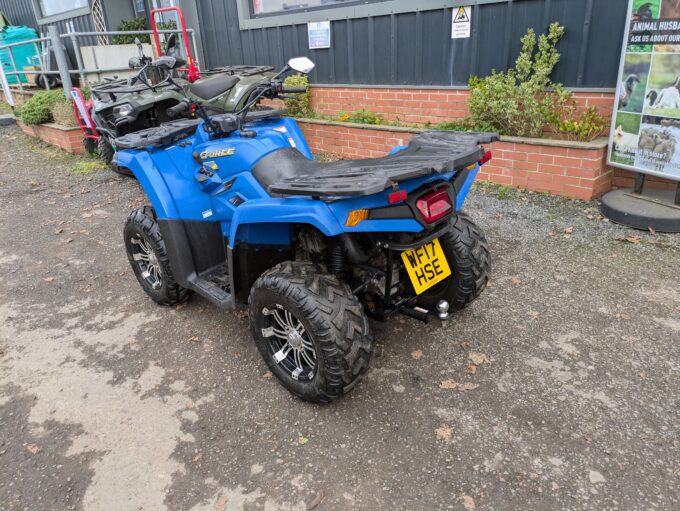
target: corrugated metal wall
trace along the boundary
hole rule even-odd
[[[237,0],[205,0],[197,3],[207,67],[234,64],[266,64],[280,67],[291,56],[307,55],[318,64],[311,78],[312,83],[465,86],[471,74],[486,75],[493,69],[503,70],[514,62],[520,47],[520,38],[530,26],[543,33],[551,21],[558,21],[567,28],[567,34],[560,44],[562,59],[553,78],[571,87],[606,88],[615,87],[626,15],[623,0],[518,0],[473,6],[473,33],[470,39],[450,39],[452,8],[356,19],[332,21],[332,49],[308,50],[306,24],[240,31],[238,21]]]
[[[25,25],[30,27],[37,28],[37,24],[30,0],[0,0],[0,12],[3,12],[11,23],[15,25]]]

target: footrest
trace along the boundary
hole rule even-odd
[[[231,291],[231,282],[227,265],[224,264],[198,277],[192,284],[195,291],[221,307],[230,309],[235,308],[235,298]]]

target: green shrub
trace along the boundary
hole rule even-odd
[[[551,130],[561,137],[569,140],[590,141],[600,136],[605,130],[608,124],[605,118],[598,113],[597,109],[590,107],[579,112],[576,103],[572,101],[553,109],[548,115],[547,119]]]
[[[483,122],[476,122],[470,117],[460,119],[438,124],[432,126],[432,128],[437,130],[454,131],[479,132],[493,132],[497,130],[493,125]]]
[[[62,90],[41,91],[35,94],[21,106],[19,115],[22,122],[26,124],[33,125],[51,122],[53,120],[51,110],[54,104],[60,101],[66,101]]]
[[[361,124],[378,125],[383,124],[383,119],[382,115],[373,112],[369,110],[361,109],[351,113],[341,112],[338,117],[339,121]]]
[[[284,81],[284,87],[305,87],[307,92],[300,94],[294,94],[295,99],[285,99],[285,106],[291,116],[298,118],[307,118],[314,117],[314,112],[311,105],[311,93],[309,89],[309,81],[307,75],[299,74],[287,77]]]
[[[62,97],[62,99],[58,100],[51,106],[50,111],[53,122],[62,126],[69,127],[74,127],[78,126],[77,120],[76,120],[73,107],[73,101]]]
[[[119,24],[116,30],[119,31],[140,31],[147,30],[147,27],[145,18],[133,18],[135,19],[124,20]],[[142,43],[150,43],[150,34],[132,34],[130,35],[116,35],[111,37],[112,44],[133,44],[137,36]]]
[[[561,84],[553,83],[550,76],[561,57],[556,47],[566,30],[558,23],[552,23],[549,28],[548,33],[540,35],[537,40],[535,32],[531,28],[521,40],[522,48],[514,67],[503,73],[493,71],[491,75],[483,78],[473,77],[469,81],[470,89],[469,106],[473,121],[477,124],[494,126],[501,134],[530,137],[540,137],[552,111],[569,98],[571,94],[563,90]]]

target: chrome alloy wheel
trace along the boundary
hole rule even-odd
[[[295,380],[305,379],[312,380],[316,369],[317,357],[315,348],[301,321],[279,304],[265,307],[262,310],[267,326],[262,329],[262,336],[268,339],[274,361],[283,368]]]
[[[149,243],[141,235],[136,235],[130,239],[131,243],[134,247],[132,257],[140,269],[142,276],[153,289],[159,289],[162,284],[162,276],[160,264],[156,255]]]

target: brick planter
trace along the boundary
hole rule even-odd
[[[482,168],[478,178],[500,184],[523,188],[539,192],[545,192],[585,200],[597,198],[611,189],[613,169],[606,166],[606,156],[607,140],[601,139],[588,143],[542,139],[527,139],[515,137],[504,137],[502,142],[493,143],[488,147],[493,153],[494,159]],[[306,137],[313,152],[329,153],[342,158],[361,158],[382,156],[395,146],[407,144],[412,137],[423,130],[397,127],[359,125],[332,121],[300,120],[299,124]]]
[[[27,125],[17,119],[17,123],[23,132],[31,136],[39,138],[45,142],[58,147],[72,154],[81,154],[85,152],[83,144],[83,136],[80,127],[66,127],[52,123],[37,125]]]

